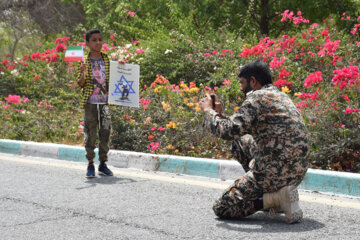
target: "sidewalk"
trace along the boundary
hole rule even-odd
[[[148,171],[161,171],[175,173],[201,176],[221,179],[224,180],[233,180],[239,178],[245,174],[244,170],[237,161],[208,159],[202,158],[184,157],[169,155],[158,155],[135,152],[114,150],[110,150],[109,155],[109,165],[121,168],[136,168]],[[301,189],[329,193],[360,197],[360,174],[309,169],[304,180],[300,186]],[[0,139],[0,152],[14,154],[37,157],[53,158],[55,159],[82,162],[87,162],[85,155],[85,149],[82,147],[77,147],[59,144],[43,143],[19,141]],[[96,163],[98,157],[96,151]]]

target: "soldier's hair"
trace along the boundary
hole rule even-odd
[[[100,33],[101,35],[101,31],[97,29],[90,29],[92,30],[88,30],[85,35],[86,40],[88,43],[92,34]]]
[[[255,60],[243,66],[240,71],[238,76],[239,78],[243,77],[243,78],[247,79],[248,83],[250,82],[250,79],[253,75],[256,79],[262,86],[272,83],[272,77],[269,69],[266,63],[260,60]]]

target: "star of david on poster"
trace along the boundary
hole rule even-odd
[[[135,92],[132,87],[132,86],[134,82],[135,81],[127,81],[124,76],[121,76],[120,80],[118,82],[115,86],[116,88],[114,93],[118,93],[123,94],[123,91],[121,90],[123,85],[128,85],[129,87],[129,94],[135,94]]]
[[[140,66],[133,64],[120,64],[115,61],[111,61],[110,64],[109,95],[109,104],[112,104],[126,106],[139,107],[139,84]]]

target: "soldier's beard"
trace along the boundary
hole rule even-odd
[[[244,91],[243,89],[244,97],[246,97],[246,94],[251,91],[253,90],[250,86],[249,84],[248,84],[246,89]]]

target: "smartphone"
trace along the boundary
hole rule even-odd
[[[211,96],[212,102],[212,108],[215,109],[215,95],[213,94],[209,95]]]

